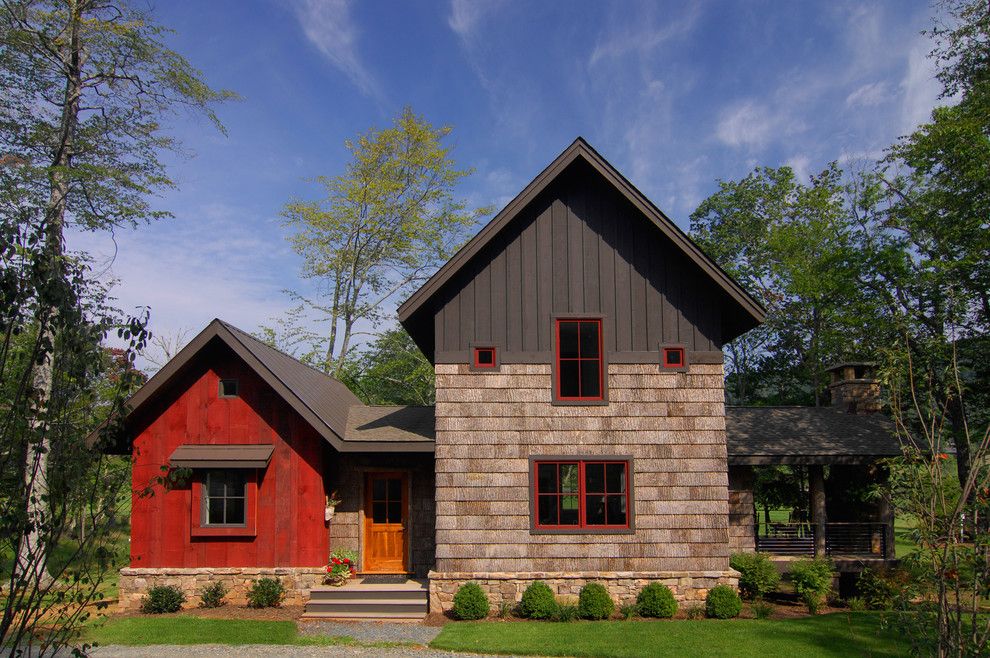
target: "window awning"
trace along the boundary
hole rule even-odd
[[[169,460],[170,466],[181,468],[263,468],[267,466],[274,451],[274,445],[244,444],[227,444],[223,445],[181,445],[172,454]]]

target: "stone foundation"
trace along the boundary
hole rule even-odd
[[[303,605],[308,599],[310,589],[321,584],[325,573],[325,567],[292,568],[288,567],[266,568],[241,568],[125,568],[120,570],[119,591],[119,608],[122,612],[138,610],[142,599],[151,587],[161,585],[177,585],[187,596],[185,608],[197,607],[200,601],[199,594],[203,587],[217,581],[223,582],[227,587],[226,601],[235,605],[245,605],[247,601],[246,595],[254,580],[264,577],[278,577],[287,590],[284,605]]]
[[[671,588],[676,600],[683,602],[703,602],[709,590],[720,583],[738,587],[738,571],[726,571],[608,572],[540,572],[526,573],[504,572],[460,573],[450,572],[445,573],[429,572],[430,612],[447,612],[452,606],[453,597],[459,587],[468,582],[475,582],[485,591],[492,605],[496,610],[502,603],[514,604],[520,601],[524,591],[533,581],[540,580],[546,583],[558,597],[577,596],[584,585],[590,582],[597,582],[604,585],[618,605],[634,603],[639,591],[650,582],[660,582]]]

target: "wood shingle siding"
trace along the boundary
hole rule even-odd
[[[657,365],[610,364],[608,376],[611,402],[608,406],[558,407],[550,404],[550,365],[503,363],[501,373],[481,376],[470,374],[467,365],[437,364],[436,501],[437,572],[652,571],[696,572],[726,569],[729,551],[727,470],[721,364],[693,364],[690,374],[661,372]],[[632,534],[531,534],[529,457],[557,455],[632,456],[635,528]]]
[[[722,305],[711,302],[725,295],[712,281],[612,186],[594,174],[586,162],[576,161],[446,285],[435,309],[435,341],[437,361],[460,360],[472,341],[491,341],[503,350],[502,361],[508,363],[530,360],[549,362],[552,346],[552,317],[560,313],[604,315],[604,337],[606,352],[656,352],[660,343],[681,343],[696,351],[720,350]]]

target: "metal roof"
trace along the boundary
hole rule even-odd
[[[172,467],[187,468],[263,468],[267,466],[274,451],[274,446],[270,444],[230,444],[218,445],[196,444],[186,444],[177,447],[170,457],[169,462]]]

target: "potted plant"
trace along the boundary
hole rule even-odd
[[[334,515],[336,506],[342,502],[338,496],[337,491],[333,491],[330,496],[326,496],[325,521],[330,522]]]
[[[324,584],[335,586],[342,586],[346,583],[348,579],[356,573],[356,554],[351,550],[338,548],[332,551],[330,555],[330,561],[326,568],[326,574],[324,578]]]

